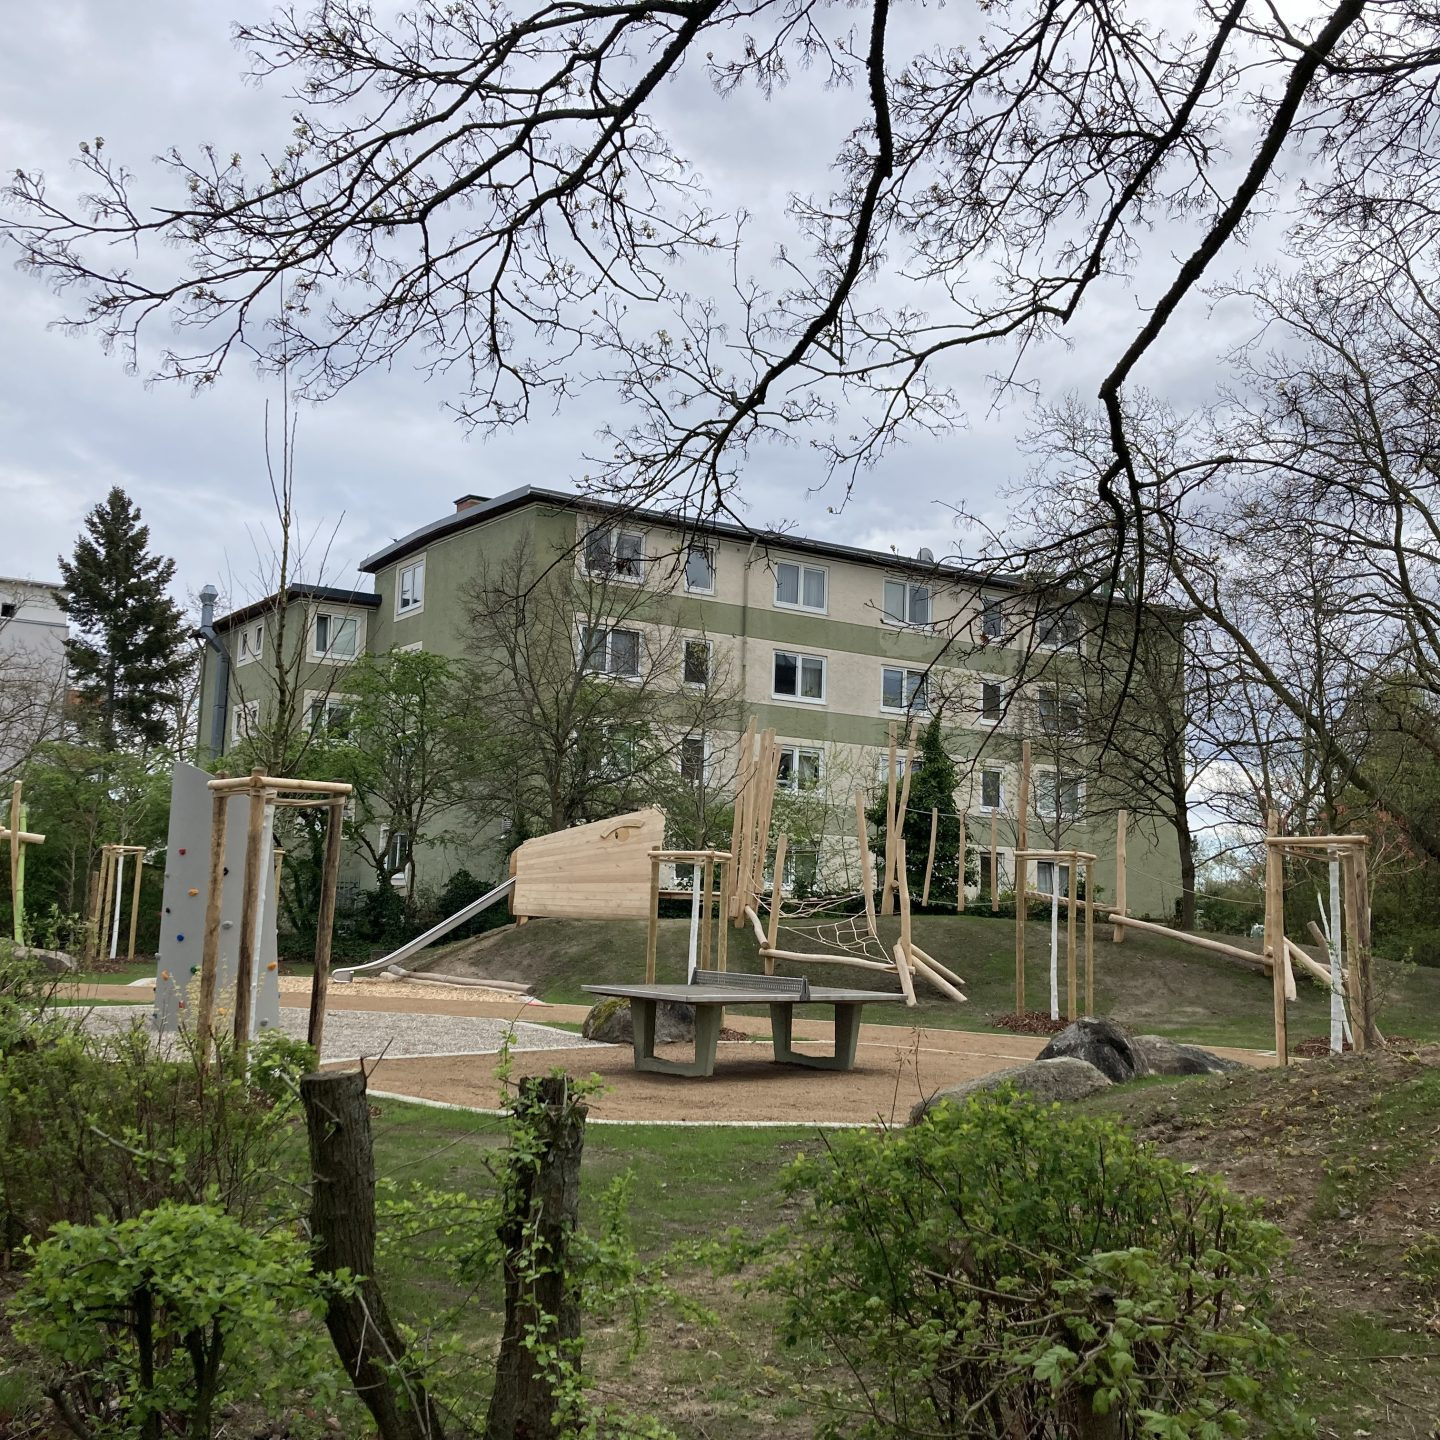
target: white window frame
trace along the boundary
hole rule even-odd
[[[339,692],[308,690],[303,694],[306,729],[313,735],[328,734],[329,713],[332,707],[346,709],[353,713],[357,700],[356,696]],[[317,705],[323,705],[325,712],[325,723],[321,726],[316,726],[313,713]]]
[[[814,706],[824,706],[828,701],[828,657],[811,653],[778,648],[772,650],[772,663],[771,667],[772,687],[771,700]],[[776,663],[780,655],[792,656],[796,663],[796,693],[792,695],[776,690]],[[804,664],[806,660],[818,661],[821,668],[821,693],[820,697],[806,696],[800,693],[803,685]]]
[[[623,626],[579,622],[577,626],[576,642],[578,663],[584,673],[604,676],[611,679],[632,682],[639,681],[643,676],[645,665],[645,638],[642,631]],[[613,668],[613,638],[616,633],[634,634],[637,641],[637,669],[633,672],[616,672]],[[603,631],[605,636],[604,668],[595,668],[588,663],[589,655],[586,632]]]
[[[829,567],[813,565],[801,560],[782,559],[774,561],[774,604],[776,608],[797,611],[812,614],[828,614],[829,582]],[[805,588],[805,575],[808,570],[817,573],[823,577],[825,600],[819,607],[804,603]],[[790,566],[797,570],[797,598],[795,602],[784,601],[779,598],[780,566]]]
[[[395,653],[415,653],[423,651],[423,642],[418,640],[405,644],[392,647]]]
[[[935,588],[931,583],[908,580],[894,575],[885,577],[882,583],[882,602],[881,607],[882,623],[895,628],[929,631],[934,627]],[[903,608],[905,613],[901,619],[892,618],[886,598],[886,588],[891,585],[901,586],[904,594]],[[911,614],[913,595],[915,590],[924,590],[926,597],[927,619],[915,620]]]
[[[711,749],[708,738],[703,736],[683,736],[677,749],[677,765],[682,781],[687,784],[698,784],[703,787],[709,779],[711,756]],[[697,742],[701,748],[700,774],[698,779],[685,775],[685,745]]]
[[[1083,698],[1070,688],[1055,684],[1041,686],[1036,695],[1036,714],[1037,728],[1044,734],[1057,737],[1074,736],[1082,733],[1084,727]],[[1053,701],[1055,723],[1053,727],[1047,726],[1044,715],[1044,707]],[[1063,724],[1066,709],[1073,709],[1074,724]]]
[[[1082,650],[1083,634],[1079,618],[1073,609],[1065,609],[1055,613],[1036,616],[1034,631],[1035,648],[1055,652],[1070,650],[1078,653]],[[1062,628],[1073,624],[1075,633],[1072,638],[1054,641],[1045,637],[1041,631],[1048,626]]]
[[[787,849],[784,871],[782,875],[782,893],[793,893],[795,888],[795,862],[800,854],[813,856],[815,861],[815,875],[814,882],[818,889],[820,870],[820,847],[816,845],[800,845],[793,849]],[[772,881],[773,885],[773,863],[772,865]]]
[[[1035,818],[1071,824],[1082,822],[1086,814],[1086,782],[1083,776],[1060,770],[1054,766],[1037,766],[1032,774],[1030,802]],[[1059,800],[1059,785],[1062,781],[1066,783],[1074,783],[1076,790],[1076,806],[1075,811],[1061,815],[1057,813]],[[1047,777],[1054,777],[1054,793],[1057,808],[1047,810],[1041,808],[1041,781]]]
[[[908,767],[918,772],[923,762],[922,756],[917,752],[912,758],[907,755],[904,746],[896,753],[896,774],[897,782],[903,780]],[[888,748],[877,751],[876,768],[877,782],[882,785],[887,784],[889,775],[889,754]]]
[[[980,639],[982,643],[990,646],[1003,644],[1005,639],[1005,596],[981,591],[979,598],[980,611],[979,616]],[[998,633],[991,635],[986,628],[987,617],[993,613],[998,617]]]
[[[824,781],[825,767],[824,747],[817,745],[805,745],[796,743],[778,746],[782,760],[788,754],[790,758],[790,779],[785,779],[777,769],[777,787],[788,794],[798,794],[820,789]],[[800,785],[800,759],[801,755],[815,755],[816,763],[816,772],[813,784],[804,786]]]
[[[882,664],[880,708],[883,713],[904,714],[930,714],[929,688],[930,672],[925,669],[913,669],[907,666]],[[893,707],[885,702],[885,671],[894,671],[900,674],[902,695],[909,689],[910,677],[917,677],[918,683],[912,694],[911,703]]]
[[[626,584],[643,585],[645,577],[646,557],[645,532],[637,530],[631,530],[611,525],[599,525],[586,532],[582,546],[581,561],[586,574],[592,578],[610,580]],[[623,537],[628,537],[638,542],[638,554],[634,557],[639,572],[631,576],[622,572],[618,567],[619,540]],[[591,539],[602,534],[607,538],[608,562],[604,568],[591,568],[590,545]]]
[[[259,727],[260,719],[260,701],[256,699],[245,701],[237,701],[231,710],[230,725],[230,745],[237,745],[252,737]]]
[[[364,652],[366,639],[365,624],[366,616],[362,613],[356,613],[343,608],[331,609],[318,606],[311,612],[309,628],[309,657],[312,661],[337,665],[348,665],[359,659]],[[322,652],[317,644],[321,617],[331,620],[354,620],[356,641],[353,656],[336,656],[328,649]]]
[[[681,663],[681,673],[682,683],[689,688],[696,690],[704,690],[709,688],[713,672],[714,642],[702,637],[686,637],[682,640]],[[704,681],[689,680],[686,675],[688,648],[693,645],[704,645],[706,652],[706,677]]]
[[[714,544],[695,542],[685,546],[682,557],[682,571],[685,593],[701,595],[714,595],[716,591],[717,563],[717,550]],[[710,568],[710,583],[708,587],[695,586],[690,583],[689,562],[691,554],[697,550],[708,556]]]
[[[1004,680],[997,677],[980,676],[980,694],[977,700],[976,723],[980,726],[992,729],[1000,725],[1005,717],[1006,698]],[[985,707],[985,686],[995,686],[999,692],[998,713],[993,717],[986,716]]]
[[[425,606],[426,554],[422,554],[418,557],[397,567],[395,598],[395,619],[400,619],[423,613]],[[404,602],[406,584],[405,577],[418,572],[418,585],[411,588],[418,591],[418,597],[406,606]]]
[[[1035,888],[1038,893],[1048,896],[1056,892],[1043,882],[1041,877],[1048,871],[1047,879],[1050,887],[1054,886],[1058,875],[1060,886],[1058,893],[1062,898],[1069,895],[1070,867],[1069,863],[1053,860],[1035,860]]]
[[[246,623],[237,630],[238,642],[236,648],[235,666],[239,666],[252,663],[262,658],[264,649],[264,618]]]
[[[976,808],[983,814],[1000,814],[1004,812],[1005,798],[1005,778],[1003,769],[997,766],[984,766],[980,771],[979,801]],[[985,777],[991,774],[997,776],[999,797],[997,803],[993,805],[987,804],[985,800]]]

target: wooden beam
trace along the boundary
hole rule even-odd
[[[1127,849],[1128,811],[1121,809],[1117,815],[1115,899],[1114,909],[1123,915],[1127,910]],[[1112,932],[1112,942],[1116,944],[1124,943],[1125,927],[1117,925]]]
[[[998,818],[996,812],[992,810],[990,817],[990,893],[992,914],[999,911],[998,893],[999,889],[998,854]]]
[[[919,946],[912,944],[911,949],[912,955],[918,956],[927,966],[957,986],[963,985],[965,981]]]
[[[106,846],[102,848],[102,892],[95,954],[97,959],[105,956],[108,946],[112,900],[116,877],[116,855],[111,847]]]
[[[1066,943],[1067,949],[1067,1016],[1072,1023],[1077,1017],[1077,907],[1079,884],[1079,861],[1072,860],[1069,866],[1069,907],[1067,917]]]
[[[747,818],[752,797],[750,791],[753,774],[756,719],[751,715],[741,740],[734,788],[732,830],[730,852],[735,858],[735,870],[731,877],[731,907],[727,919],[737,925],[742,923],[745,898],[742,880],[744,862],[748,847],[749,833]]]
[[[14,940],[17,945],[24,945],[23,917],[21,904],[20,865],[22,824],[21,819],[22,795],[22,782],[17,780],[12,783],[8,826],[10,891],[12,902]]]
[[[907,1007],[913,1007],[918,1003],[915,994],[910,965],[906,958],[902,941],[898,937],[893,945],[894,968],[900,980],[901,988],[905,996]]]
[[[1233,945],[1174,929],[1157,923],[1112,913],[1107,918],[1110,923],[1166,937],[1192,947],[1204,949],[1244,961],[1264,972],[1270,972],[1271,966],[1268,957]]]
[[[650,856],[651,871],[647,925],[646,952],[646,984],[654,984],[656,979],[657,948],[658,936],[658,910],[660,891],[660,869],[661,861],[657,852]]]
[[[1025,738],[1022,742],[1021,764],[1017,800],[1016,827],[1016,850],[1025,850],[1028,845],[1028,814],[1030,799],[1031,769],[1031,741]]]
[[[894,817],[897,799],[898,780],[897,773],[897,725],[892,721],[888,726],[888,765],[886,811],[886,828],[880,911],[881,915],[888,916],[894,912],[893,895],[890,882],[893,871],[894,838],[895,830]]]
[[[1265,878],[1266,883],[1264,941],[1265,950],[1271,960],[1273,1021],[1277,1063],[1282,1066],[1288,1065],[1288,1036],[1285,991],[1283,881],[1283,856],[1279,847],[1267,843]],[[1269,836],[1279,836],[1279,813],[1272,809],[1267,815],[1267,831]]]
[[[716,969],[723,974],[727,970],[728,948],[729,914],[732,891],[732,873],[734,860],[732,855],[718,860],[720,872],[718,908],[718,930],[716,940]]]
[[[245,860],[243,879],[234,1012],[233,1041],[237,1058],[243,1057],[248,1049],[252,1014],[252,990],[260,938],[260,920],[265,882],[265,815],[268,795],[263,772],[257,768],[252,774],[248,797],[249,803]]]
[[[340,868],[343,855],[343,829],[345,800],[341,798],[332,801],[327,809],[327,823],[320,895],[317,914],[314,965],[307,1030],[307,1042],[315,1052],[318,1061],[322,1049]]]
[[[203,1063],[208,1059],[208,1048],[213,1027],[224,881],[228,795],[224,793],[213,793],[208,884],[202,951],[196,1033],[197,1047]]]
[[[963,913],[966,908],[967,828],[967,816],[962,812],[958,817],[959,830],[958,845],[958,867],[956,913]]]
[[[868,930],[871,935],[877,934],[874,888],[873,861],[869,843],[868,826],[865,814],[863,791],[857,790],[854,797],[855,803],[861,882]]]
[[[960,1003],[965,1003],[965,996],[928,963],[928,958],[921,952],[915,952],[912,961],[915,972],[948,997]]]
[[[938,829],[938,808],[932,807],[930,831],[928,850],[922,890],[922,905],[928,906],[936,850]],[[962,856],[962,871],[963,869],[963,854]]]
[[[253,771],[248,777],[220,778],[208,781],[210,790],[222,793],[249,791],[257,783],[263,788],[276,793],[314,794],[321,797],[348,796],[353,793],[354,787],[348,783],[266,776],[262,771]]]
[[[131,901],[128,934],[127,959],[133,962],[135,958],[137,930],[144,863],[142,855],[136,855],[135,860],[134,875],[131,888]]]
[[[1014,931],[1015,969],[1015,1014],[1022,1015],[1025,1008],[1025,911],[1029,861],[1024,857],[1023,849],[1017,848],[1013,863],[1015,874],[1015,908]],[[992,886],[994,877],[992,872]]]
[[[700,881],[702,890],[699,947],[699,968],[706,971],[710,969],[712,938],[712,917],[715,859],[712,853],[696,863],[701,869]],[[722,914],[722,929],[725,920]]]
[[[1374,1001],[1371,946],[1371,916],[1368,881],[1368,858],[1365,845],[1357,843],[1354,847],[1355,862],[1354,867],[1357,898],[1358,944],[1352,960],[1352,969],[1357,973],[1358,991],[1362,998],[1363,1011],[1359,1028],[1364,1031],[1367,1048],[1383,1048],[1384,1042],[1379,1030]]]
[[[1094,861],[1085,861],[1087,902],[1085,906],[1085,1014],[1095,1016],[1094,986],[1095,930],[1095,904],[1092,898],[1094,893],[1093,885]]]
[[[773,952],[777,944],[783,886],[783,873],[789,836],[782,831],[777,838],[775,851],[767,941],[768,949]],[[773,975],[774,971],[773,955],[766,957],[765,973]]]
[[[897,891],[902,883],[908,883],[908,878],[903,875],[899,859],[898,843],[902,838],[908,812],[908,804],[918,740],[918,725],[912,720],[908,733],[903,776],[901,778],[898,806],[893,827],[897,838],[897,848],[894,853],[894,869],[891,879]]]

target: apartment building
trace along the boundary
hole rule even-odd
[[[825,888],[847,888],[857,876],[853,796],[857,788],[873,794],[886,773],[889,728],[939,712],[961,778],[955,801],[982,850],[982,883],[988,886],[991,819],[995,821],[1001,889],[1011,882],[1020,740],[1033,735],[1031,844],[1092,850],[1103,889],[1113,884],[1114,816],[1086,814],[1086,770],[1064,738],[1077,722],[1065,667],[1084,663],[1084,643],[1071,616],[1039,617],[1025,588],[936,562],[926,551],[912,557],[718,524],[687,530],[665,515],[616,512],[566,493],[526,486],[497,497],[463,496],[449,514],[400,538],[361,563],[374,591],[297,593],[293,598],[312,664],[326,672],[325,704],[343,705],[343,678],[329,673],[361,653],[415,648],[455,656],[465,653],[465,588],[478,572],[522,551],[574,567],[577,575],[644,592],[644,607],[627,605],[624,624],[576,621],[576,662],[625,682],[649,662],[654,627],[669,627],[684,639],[667,651],[675,685],[698,684],[723,670],[735,692],[736,712],[775,729],[783,747],[780,783],[785,795],[823,818],[801,859]],[[1133,913],[1170,914],[1181,887],[1174,837],[1161,825],[1132,828],[1129,844],[1129,902]],[[253,607],[215,625],[228,639],[236,671],[264,659],[264,626]],[[680,758],[723,785],[734,762],[734,743]],[[227,707],[229,736],[240,735],[264,696],[255,685]],[[1025,656],[1054,656],[1040,679],[1016,686]],[[1066,881],[1045,868],[1039,882]]]
[[[68,632],[66,616],[60,604],[61,586],[27,579],[0,577],[0,775],[20,763],[37,743],[57,733],[63,716],[68,672],[65,645]]]

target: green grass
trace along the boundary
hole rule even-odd
[[[1265,975],[1172,938],[1131,933],[1120,946],[1110,940],[1110,926],[1098,925],[1095,944],[1095,1010],[1137,1030],[1208,1044],[1273,1049],[1271,987]],[[538,920],[505,933],[434,950],[428,962],[437,970],[534,984],[541,998],[556,1003],[589,1004],[585,983],[639,981],[644,975],[645,922]],[[876,1023],[988,1030],[991,1017],[1014,1009],[1014,927],[1011,919],[968,913],[915,916],[915,942],[964,978],[968,1004],[958,1005],[917,981],[918,1007],[874,1006],[865,1018]],[[1424,1040],[1440,1039],[1440,970],[1375,961],[1381,1030]],[[1288,1013],[1291,1042],[1328,1033],[1328,993],[1302,975]],[[1026,929],[1026,998],[1029,1009],[1048,1008],[1048,925],[1034,920]],[[850,967],[780,962],[778,973],[805,974],[816,984],[897,990],[894,976]],[[662,982],[683,980],[688,942],[687,920],[660,921],[657,973]],[[729,933],[729,969],[755,971],[761,966],[749,928]],[[881,941],[892,942],[899,930],[894,918],[880,920]],[[1080,1007],[1084,1008],[1083,949],[1077,981]],[[786,943],[793,948],[815,948],[790,935]],[[1062,930],[1061,1001],[1066,993]],[[1258,943],[1236,940],[1243,948],[1258,949]]]
[[[125,985],[142,978],[154,978],[156,971],[154,962],[118,966],[114,970],[94,971],[81,971],[56,977],[59,982],[64,984]]]

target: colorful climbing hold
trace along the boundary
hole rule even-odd
[[[199,892],[197,888],[192,887],[188,891],[188,895],[192,897],[197,896]]]
[[[199,967],[196,965],[192,965],[189,969],[189,973],[193,975],[198,973]]]
[[[277,968],[277,962],[270,962],[267,966],[267,971],[275,971]]]
[[[170,972],[167,970],[161,972],[161,980],[168,981],[172,978]]]
[[[185,938],[183,933],[176,936],[177,943],[183,943]]]
[[[185,848],[181,847],[177,850],[179,855],[183,856],[187,853]]]

